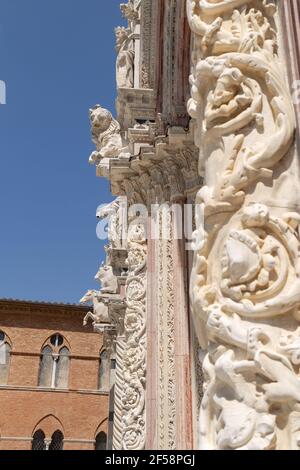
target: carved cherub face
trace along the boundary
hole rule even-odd
[[[129,229],[129,236],[132,241],[138,241],[136,242],[142,241],[145,237],[145,228],[143,224],[133,224]]]
[[[216,87],[213,96],[214,102],[214,106],[218,107],[223,104],[227,104],[238,92],[243,81],[243,76],[239,69],[235,68],[225,68],[225,69],[218,79]]]
[[[244,226],[249,227],[262,227],[267,223],[269,216],[269,212],[268,208],[264,205],[262,204],[257,203],[250,205],[244,209],[243,220],[242,218]]]

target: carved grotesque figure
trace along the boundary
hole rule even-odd
[[[125,216],[123,211],[125,202],[124,198],[120,197],[114,201],[104,206],[100,206],[97,211],[97,218],[100,220],[108,220],[108,240],[111,248],[121,248],[123,245],[123,235],[125,220],[123,220]]]
[[[89,111],[92,131],[92,139],[96,146],[97,151],[92,153],[90,159],[90,163],[96,163],[103,158],[115,157],[119,156],[123,149],[119,123],[115,120],[110,112],[99,105],[97,105]]]
[[[99,270],[95,277],[95,280],[99,281],[102,287],[101,288],[101,293],[104,294],[102,293],[116,294],[118,290],[118,282],[116,277],[113,272],[113,270],[111,266],[102,265]]]
[[[94,290],[89,290],[85,295],[80,301],[81,304],[86,304],[92,302],[93,304],[93,312],[89,312],[85,317],[83,323],[85,327],[88,323],[88,320],[92,320],[93,325],[104,323],[102,324],[110,324],[110,319],[108,309],[108,304],[106,299],[101,296],[101,293]]]

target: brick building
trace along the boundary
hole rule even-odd
[[[107,427],[108,423],[109,364],[103,344],[103,335],[94,332],[90,325],[83,329],[82,322],[88,308],[78,306],[6,300],[0,300],[0,450],[100,450],[106,448]]]

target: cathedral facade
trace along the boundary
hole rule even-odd
[[[93,323],[96,330],[102,331],[114,365],[111,380],[109,443],[114,450],[178,450],[201,449],[240,450],[299,449],[300,423],[300,327],[300,249],[299,96],[299,6],[297,0],[132,0],[120,6],[128,26],[116,28],[116,74],[117,84],[116,117],[98,104],[90,110],[93,141],[96,147],[90,158],[98,176],[108,178],[116,201],[99,209],[98,218],[109,222],[106,262],[97,275],[102,287],[91,295],[94,304]]]

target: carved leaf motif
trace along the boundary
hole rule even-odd
[[[194,239],[195,256],[191,282],[191,301],[200,343],[207,351],[204,361],[205,383],[200,419],[200,448],[205,449],[224,449],[263,450],[280,448],[288,443],[299,448],[299,415],[294,426],[293,416],[297,413],[300,399],[300,383],[299,370],[300,356],[298,327],[300,300],[300,265],[299,214],[285,211],[282,206],[294,198],[287,196],[284,204],[274,189],[279,178],[287,193],[293,190],[287,184],[290,167],[294,165],[286,159],[294,141],[295,115],[284,69],[278,58],[278,34],[273,16],[276,10],[275,4],[262,0],[187,0],[187,12],[190,26],[194,34],[193,69],[191,79],[191,98],[187,106],[196,126],[195,141],[200,151],[200,162],[205,174],[206,185],[198,192],[197,201],[200,207]],[[257,203],[269,192],[274,197],[265,204]],[[284,429],[278,429],[278,422],[285,422]]]

